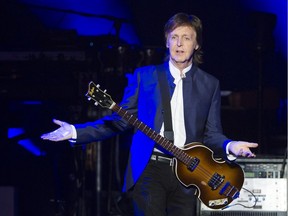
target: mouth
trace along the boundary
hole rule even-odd
[[[176,50],[176,53],[180,53],[181,54],[185,52],[182,50]]]

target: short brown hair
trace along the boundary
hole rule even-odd
[[[185,13],[177,13],[168,20],[164,27],[164,31],[166,42],[168,38],[168,34],[178,27],[183,26],[187,26],[191,27],[195,30],[196,34],[196,40],[198,44],[199,48],[194,52],[193,57],[193,62],[197,65],[202,63],[202,53],[203,55],[202,48],[202,23],[200,19],[197,16],[193,15],[189,15]]]

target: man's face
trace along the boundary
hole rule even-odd
[[[191,27],[187,26],[180,26],[175,29],[170,33],[168,35],[166,44],[167,48],[169,48],[170,55],[170,59],[175,66],[179,68],[184,68],[192,63],[192,56],[195,50],[199,48],[198,44],[196,40],[196,34],[195,30]]]

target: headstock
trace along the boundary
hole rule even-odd
[[[93,81],[91,81],[88,86],[88,91],[86,94],[86,95],[90,101],[91,100],[95,101],[94,105],[99,105],[102,107],[111,109],[115,104],[115,103],[112,99],[110,95],[106,93],[106,90],[102,90],[100,89],[100,85],[96,85]]]

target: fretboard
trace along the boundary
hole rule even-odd
[[[127,111],[123,109],[119,105],[115,104],[114,104],[110,109],[117,113],[120,116],[129,123],[141,131],[169,152],[182,162],[187,165],[191,164],[191,160],[193,160],[193,158],[187,154],[181,149],[176,146],[171,142],[167,139],[159,134],[154,130],[145,124]]]

